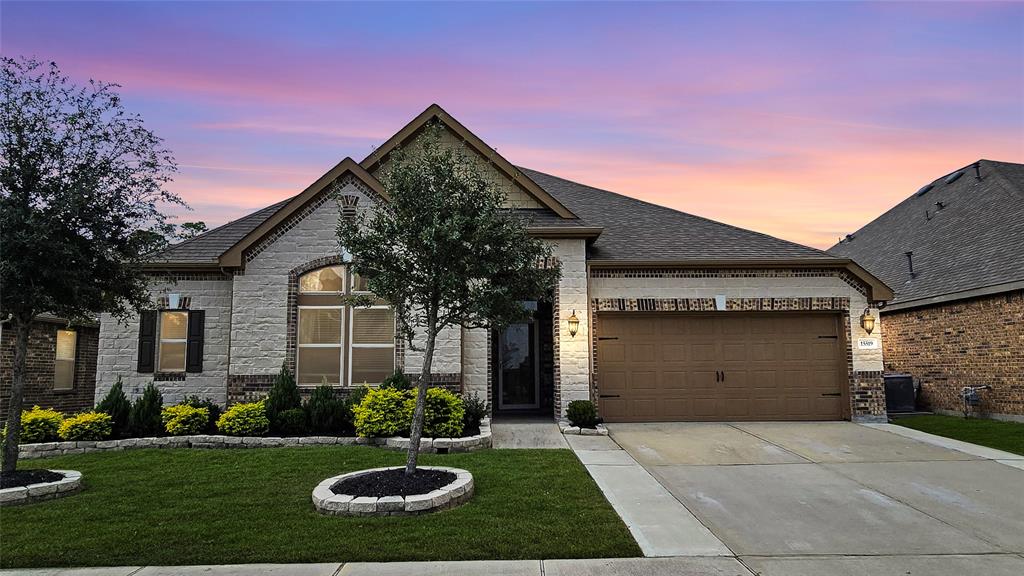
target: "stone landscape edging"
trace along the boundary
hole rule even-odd
[[[417,466],[418,469],[447,471],[456,474],[456,479],[443,487],[425,494],[404,496],[360,497],[344,494],[335,494],[332,489],[335,484],[343,480],[377,472],[396,469],[404,469],[404,465],[356,471],[328,478],[317,485],[312,494],[312,499],[314,506],[318,512],[325,515],[346,516],[403,516],[423,514],[456,507],[466,502],[472,497],[474,490],[474,481],[471,473],[462,469],[439,466]]]
[[[563,435],[588,435],[607,436],[609,432],[602,422],[602,424],[597,424],[595,428],[590,428],[575,426],[573,426],[567,423],[562,423],[560,426]]]
[[[72,441],[24,444],[20,446],[20,459],[33,459],[96,452],[151,448],[188,448],[211,449],[285,447],[329,445],[359,445],[372,446],[393,450],[408,450],[410,438],[397,437],[377,438],[320,436],[290,437],[244,437],[217,435],[189,435],[97,441]],[[489,419],[480,423],[480,434],[457,438],[421,438],[420,452],[433,453],[468,452],[491,448],[492,439]]]
[[[81,489],[81,472],[70,470],[49,470],[65,476],[59,480],[50,482],[37,483],[24,486],[0,489],[0,506],[7,506],[27,504],[71,495]]]

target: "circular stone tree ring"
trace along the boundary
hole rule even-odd
[[[429,493],[403,496],[359,497],[349,494],[337,494],[331,488],[342,481],[364,475],[392,470],[404,469],[404,466],[363,470],[331,477],[318,484],[312,494],[312,501],[317,511],[321,514],[343,516],[398,516],[423,514],[455,507],[467,502],[473,496],[474,486],[472,474],[466,470],[448,467],[428,466],[419,466],[418,469],[443,471],[455,474],[455,480]]]

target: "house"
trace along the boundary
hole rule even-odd
[[[963,403],[960,394],[964,386],[992,386],[981,394],[980,410],[992,416],[1024,420],[1024,164],[980,160],[935,180],[828,250],[835,256],[854,259],[894,289],[895,297],[881,312],[885,329],[884,348],[885,367],[889,371],[912,374],[920,384],[920,401],[925,408],[940,412],[960,413]]]
[[[95,384],[99,328],[95,322],[71,323],[64,319],[45,314],[37,316],[30,333],[27,355],[27,375],[22,404],[27,408],[36,405],[68,413],[72,413],[89,409],[94,406]],[[3,322],[0,326],[0,418],[7,418],[12,382],[16,332],[9,324]]]
[[[341,305],[341,294],[363,290],[365,284],[347,272],[334,230],[341,212],[389,200],[376,177],[396,147],[411,141],[434,118],[444,125],[448,143],[461,143],[487,161],[495,183],[506,190],[511,207],[528,219],[530,233],[550,242],[563,274],[549,298],[527,304],[534,312],[532,321],[500,330],[451,328],[439,336],[431,381],[487,398],[495,414],[534,413],[559,418],[573,399],[594,399],[607,421],[884,419],[881,348],[862,326],[861,312],[891,298],[890,289],[849,259],[513,165],[437,105],[432,105],[360,162],[346,158],[297,195],[166,250],[148,266],[153,279],[153,308],[125,325],[104,316],[101,323],[98,397],[121,375],[129,393],[136,394],[152,379],[170,402],[192,393],[229,403],[265,394],[283,362],[294,370],[302,387],[326,382],[341,388],[377,383],[396,368],[417,375],[423,358],[394,338],[393,313],[385,306],[352,310]]]

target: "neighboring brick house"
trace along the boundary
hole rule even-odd
[[[550,296],[528,304],[533,320],[500,330],[452,328],[440,334],[431,381],[483,396],[496,414],[532,412],[559,419],[572,399],[594,399],[607,420],[884,419],[881,347],[853,345],[868,336],[859,322],[863,310],[891,297],[891,290],[851,261],[813,249],[515,166],[434,104],[359,163],[346,158],[298,195],[168,249],[148,266],[153,280],[153,308],[125,325],[101,319],[98,398],[121,375],[131,396],[155,380],[169,403],[194,393],[228,403],[264,394],[283,363],[291,367],[306,389],[326,381],[341,389],[377,383],[396,368],[417,375],[423,358],[395,338],[393,317],[388,306],[355,309],[343,305],[342,295],[363,289],[362,281],[349,273],[334,231],[341,214],[389,201],[377,177],[394,149],[415,139],[430,120],[442,122],[449,145],[462,145],[485,161],[493,182],[505,190],[514,213],[525,219],[530,233],[549,242],[563,274]]]
[[[70,324],[65,320],[46,315],[37,316],[29,336],[27,360],[27,375],[22,404],[27,408],[36,405],[46,408],[53,408],[66,413],[72,413],[92,408],[94,404],[99,327],[95,324]],[[0,419],[7,417],[12,381],[16,333],[7,323],[0,327]]]
[[[1024,420],[1024,165],[982,160],[935,180],[829,250],[833,254],[855,260],[894,288],[896,297],[881,312],[885,328],[884,351],[886,370],[912,374],[921,385],[921,407],[941,412],[960,413],[963,405],[960,394],[963,387],[989,385],[993,389],[982,393],[981,412],[993,417]]]

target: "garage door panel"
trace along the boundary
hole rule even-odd
[[[600,398],[601,414],[609,421],[696,420],[816,420],[841,418],[844,404],[845,358],[837,334],[839,323],[836,315],[791,313],[766,314],[736,313],[693,315],[664,313],[602,314],[599,324],[600,337],[597,348],[597,379],[601,395],[620,398]]]

